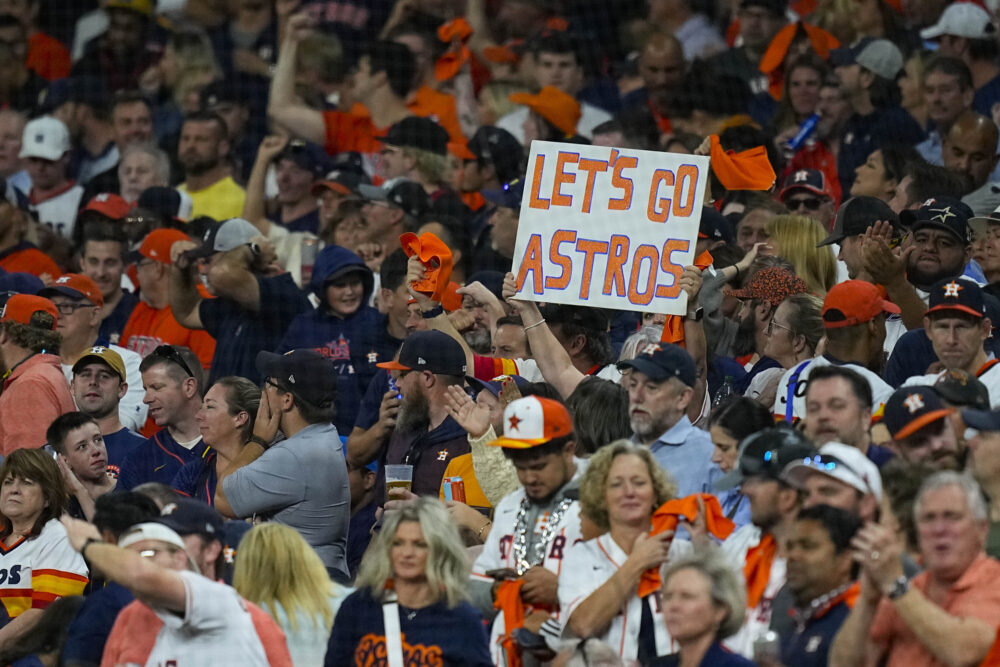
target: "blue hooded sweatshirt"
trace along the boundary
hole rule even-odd
[[[277,350],[280,354],[295,349],[312,349],[332,360],[338,375],[335,424],[339,433],[350,434],[364,393],[380,362],[392,360],[401,341],[391,338],[386,331],[386,317],[368,304],[375,283],[372,273],[359,256],[343,247],[333,245],[325,247],[317,256],[309,288],[322,304],[318,309],[298,315],[291,323]],[[351,315],[341,318],[329,307],[326,295],[327,283],[350,272],[361,274],[363,289],[362,306]]]

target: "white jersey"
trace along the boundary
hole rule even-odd
[[[987,387],[991,409],[996,410],[1000,409],[1000,362],[996,359],[990,359],[976,372],[976,378]],[[904,381],[902,386],[909,386],[920,385],[933,386],[936,382],[946,371],[935,373],[909,377]]]
[[[609,532],[597,538],[576,544],[567,553],[558,587],[563,638],[580,640],[572,632],[568,625],[568,621],[574,611],[592,594],[609,580],[624,564],[628,556],[612,538]],[[639,636],[643,604],[648,604],[652,613],[657,656],[666,655],[675,652],[678,648],[669,636],[659,603],[660,595],[652,594],[640,599],[634,589],[605,632],[597,638],[609,645],[623,660],[636,660],[638,653]],[[691,543],[676,538],[671,544],[668,560],[683,557],[692,551]]]
[[[82,594],[88,580],[88,568],[82,556],[71,546],[65,529],[58,519],[50,519],[37,537],[27,539],[23,538],[8,548],[0,543],[0,600],[4,606],[0,626],[29,609],[43,609],[58,597]]]
[[[758,637],[769,630],[774,599],[786,582],[786,559],[775,557],[772,563],[770,574],[761,600],[754,608],[748,609],[746,619],[740,630],[723,642],[728,649],[749,659],[753,659],[753,644]],[[722,543],[721,548],[724,555],[738,573],[742,574],[748,550],[759,543],[761,536],[760,528],[752,524],[747,524],[736,531]]]
[[[113,344],[108,347],[119,354],[124,362],[128,387],[126,393],[119,402],[119,418],[122,425],[134,432],[138,432],[144,425],[147,417],[148,407],[143,401],[145,392],[139,368],[143,358],[136,352]],[[72,383],[72,365],[63,363],[62,368],[68,382]]]
[[[522,486],[501,500],[494,510],[493,526],[482,550],[474,563],[471,575],[473,579],[493,583],[493,578],[485,574],[490,571],[507,568],[518,570],[513,547],[517,518],[522,501],[526,497]],[[558,576],[562,574],[564,558],[567,550],[582,539],[579,501],[573,501],[562,515],[553,529],[552,536],[545,548],[545,556],[541,565]],[[490,639],[491,656],[496,667],[503,667],[508,663],[500,641],[504,633],[504,615],[501,610],[494,619]],[[544,533],[548,527],[549,511],[537,517],[534,529],[536,535]],[[585,461],[577,460],[576,480],[585,468]],[[556,621],[561,619],[558,608],[552,613]]]
[[[818,367],[840,365],[832,362],[823,355],[804,362],[800,362],[786,371],[779,382],[773,408],[775,417],[789,421],[794,421],[806,418],[806,407],[805,396],[808,384],[808,378],[811,370]],[[849,363],[842,366],[856,372],[866,379],[871,389],[873,399],[872,416],[880,416],[885,403],[895,390],[877,374],[858,364]],[[788,405],[789,396],[792,398],[791,414],[789,416]],[[794,378],[796,378],[794,384],[790,387]]]
[[[84,191],[82,186],[74,184],[58,194],[38,203],[31,201],[29,210],[35,214],[40,222],[45,223],[61,236],[67,239],[72,239],[75,224]]]

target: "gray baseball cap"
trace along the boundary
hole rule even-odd
[[[231,218],[208,228],[203,237],[201,248],[191,252],[191,257],[196,258],[207,257],[218,252],[226,252],[247,244],[255,237],[262,234],[251,222],[241,218]]]
[[[835,49],[830,53],[830,61],[836,67],[857,64],[883,78],[894,81],[904,65],[904,60],[901,51],[891,42],[885,39],[865,38],[850,47]]]

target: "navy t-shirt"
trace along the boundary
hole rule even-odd
[[[382,398],[385,393],[389,388],[389,373],[384,369],[378,369],[368,386],[359,406],[354,426],[366,430],[370,428],[378,421]]]
[[[120,611],[133,601],[134,597],[128,589],[110,581],[106,586],[94,591],[88,595],[74,620],[70,623],[62,653],[63,664],[80,663],[100,664],[105,645],[111,630]]]
[[[403,663],[409,665],[440,664],[445,666],[484,667],[493,665],[489,653],[487,636],[480,613],[466,601],[450,609],[445,602],[439,602],[423,608],[412,610],[399,605],[400,630],[403,637]],[[349,595],[342,604],[333,626],[324,663],[325,667],[340,667],[353,664],[370,664],[384,660],[386,648],[382,605],[364,588]],[[441,657],[433,663],[428,659],[432,654]]]
[[[109,472],[113,473],[116,477],[120,476],[121,468],[127,456],[147,440],[143,437],[123,427],[122,429],[114,433],[103,436],[107,454]]]
[[[209,449],[202,458],[195,459],[187,462],[178,470],[171,484],[172,488],[185,496],[204,502],[210,506],[214,506],[214,497],[218,481],[216,466],[217,453]]]
[[[218,342],[213,359],[208,385],[212,384],[218,378],[231,375],[245,377],[258,384],[262,379],[256,369],[255,360],[258,352],[275,350],[289,325],[297,315],[311,309],[311,305],[306,296],[295,284],[290,274],[285,273],[274,277],[255,276],[259,286],[260,296],[260,309],[256,312],[246,310],[235,301],[225,298],[206,299],[201,302],[199,309],[200,318],[205,328]]]
[[[351,517],[348,530],[348,536],[346,556],[348,568],[352,578],[356,575],[364,555],[372,538],[371,529],[376,520],[376,510],[380,507],[377,498],[361,509]]]
[[[319,222],[319,210],[316,209],[299,217],[287,222],[281,220],[280,212],[271,218],[271,221],[284,227],[290,232],[308,232],[314,234],[318,234]]]
[[[988,118],[992,118],[992,108],[993,104],[1000,101],[1000,75],[998,75],[976,90],[973,102],[973,109],[978,113]]]
[[[876,110],[867,116],[855,114],[847,121],[841,135],[841,146],[837,161],[838,177],[846,194],[855,180],[855,169],[866,161],[869,154],[874,150],[890,144],[900,144],[913,145],[920,142],[924,137],[924,132],[910,114],[898,107],[890,107]]]
[[[803,628],[781,637],[781,656],[783,664],[805,667],[826,667],[830,648],[836,635],[851,610],[845,602],[839,602],[820,616],[811,620]]]
[[[209,446],[200,440],[190,449],[183,447],[171,436],[167,428],[163,428],[136,448],[125,458],[118,481],[118,489],[130,490],[139,485],[148,482],[155,482],[170,485],[177,473],[184,464],[190,461],[203,458],[207,452]]]
[[[122,289],[123,296],[116,306],[101,323],[98,334],[98,339],[113,344],[119,344],[121,334],[139,300],[139,295]]]

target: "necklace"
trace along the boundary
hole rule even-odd
[[[512,551],[516,570],[519,576],[533,566],[540,564],[544,561],[545,551],[555,534],[564,514],[574,500],[563,497],[555,506],[549,515],[540,536],[533,544],[530,555],[528,551],[528,535],[527,516],[530,505],[529,499],[525,497],[521,501],[515,523]]]

